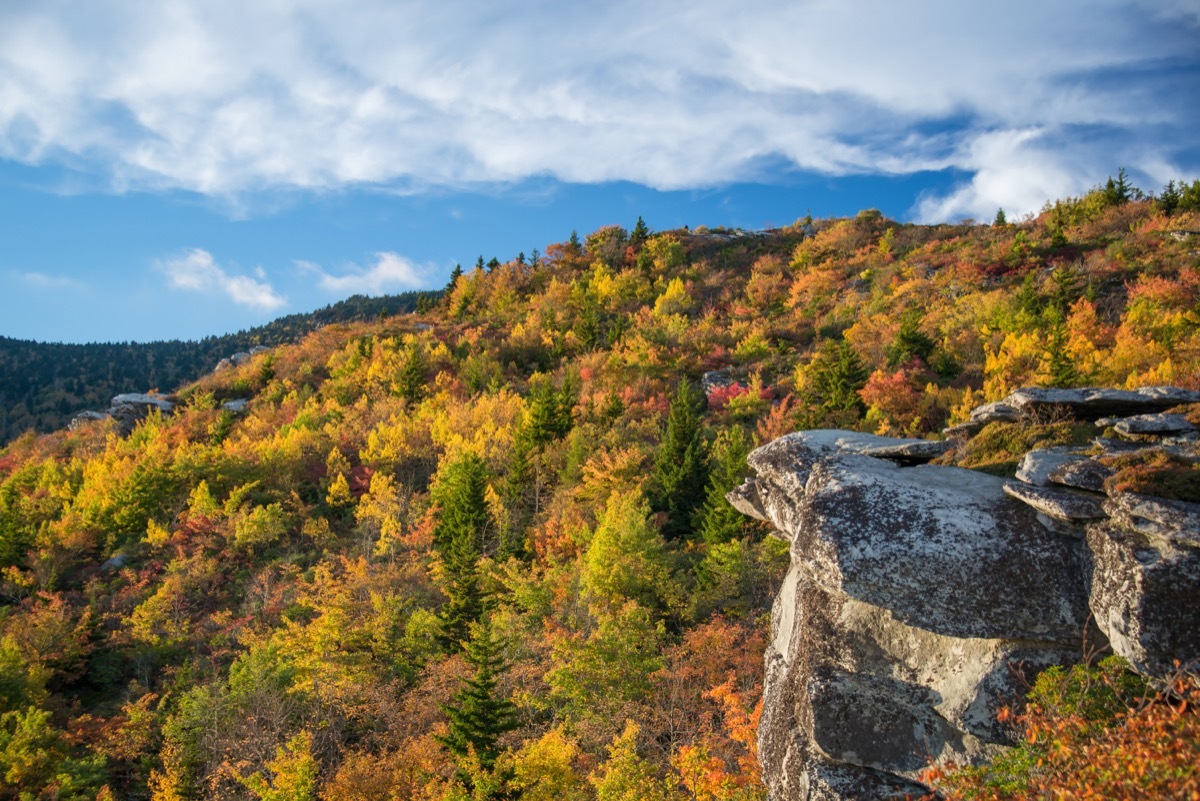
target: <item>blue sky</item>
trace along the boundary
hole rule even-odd
[[[630,227],[640,214],[653,229],[706,224],[758,228],[875,207],[902,221],[990,219],[1001,206],[1012,217],[1035,211],[1049,198],[1081,193],[1123,166],[1144,189],[1200,174],[1200,4],[1193,0],[1018,0],[1004,4],[849,0],[609,2],[601,9],[563,2],[222,2],[16,2],[0,5],[0,335],[64,342],[190,338],[236,330],[347,297],[443,286],[454,263],[517,255],[612,222]]]

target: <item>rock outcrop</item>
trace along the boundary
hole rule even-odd
[[[755,475],[728,496],[735,508],[767,522],[790,544],[791,566],[774,606],[758,747],[772,799],[873,799],[921,795],[920,772],[933,761],[977,762],[1010,745],[994,714],[1024,696],[1025,681],[1049,665],[1077,662],[1087,642],[1111,646],[1140,670],[1157,671],[1200,656],[1200,505],[1104,489],[1115,471],[1099,447],[1062,448],[1029,456],[1015,481],[958,467],[922,464],[947,449],[947,443],[891,439],[844,431],[808,431],[787,435],[754,451],[747,460]],[[1023,390],[1005,400],[1009,409],[1035,403],[1052,416],[1081,414],[1084,419],[1155,414],[1195,395],[1165,388],[1157,391]],[[1186,436],[1186,428],[1174,418],[1164,425],[1111,426],[1121,437]],[[1150,445],[1140,440],[1127,455]]]
[[[72,419],[69,428],[75,430],[83,425],[97,421],[111,419],[116,421],[118,429],[122,436],[128,436],[140,421],[144,419],[154,410],[168,415],[174,408],[174,403],[168,399],[154,395],[138,393],[126,393],[115,396],[110,403],[110,408],[104,412],[89,411],[81,412]]]

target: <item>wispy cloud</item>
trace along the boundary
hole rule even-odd
[[[87,284],[77,279],[63,275],[52,275],[35,271],[20,273],[15,273],[16,277],[26,285],[44,290],[55,291],[71,291],[75,292],[84,291],[89,288]]]
[[[211,253],[199,248],[189,250],[181,255],[162,260],[157,265],[166,274],[169,285],[179,289],[198,292],[222,294],[237,304],[265,311],[273,311],[287,304],[286,299],[278,294],[266,279],[265,273],[259,267],[256,272],[261,281],[245,275],[231,275],[215,261]]]
[[[1196,104],[1200,15],[1189,0],[1015,0],[1005,4],[934,0],[913,5],[881,0],[765,0],[747,7],[718,0],[615,2],[586,8],[571,3],[359,2],[349,4],[310,0],[268,5],[195,0],[150,6],[113,0],[86,6],[53,1],[0,8],[0,155],[25,162],[64,161],[103,173],[117,189],[179,187],[224,197],[277,188],[327,189],[365,183],[408,192],[544,176],[581,183],[624,179],[667,190],[766,178],[764,163],[839,175],[958,168],[974,177],[944,198],[928,199],[918,213],[967,214],[1018,202],[1015,213],[1040,206],[1042,190],[1078,192],[1121,165],[1152,181],[1200,170],[1192,133],[1200,119]],[[1028,157],[1055,172],[1054,179],[1003,159]],[[1036,191],[1015,190],[1021,175],[1036,177]]]
[[[379,252],[370,266],[349,265],[338,274],[332,274],[314,263],[306,261],[297,261],[296,265],[301,271],[316,275],[318,287],[327,292],[341,295],[362,294],[376,296],[398,291],[408,291],[420,288],[426,283],[428,270],[415,264],[410,260],[393,252]]]

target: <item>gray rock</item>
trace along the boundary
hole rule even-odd
[[[246,411],[251,400],[242,398],[228,401],[222,404],[222,409],[236,414],[240,414]]]
[[[138,393],[127,393],[115,396],[111,402],[111,408],[124,407],[137,407],[156,408],[165,413],[170,412],[175,404],[163,398],[156,396]]]
[[[270,349],[269,347],[261,345],[255,345],[249,349],[249,354],[252,356],[261,353],[269,351]]]
[[[1190,423],[1184,415],[1178,414],[1165,414],[1161,413],[1132,416],[1120,419],[1113,424],[1113,428],[1120,434],[1127,437],[1149,436],[1166,436],[1196,432],[1196,427]]]
[[[107,571],[114,571],[123,568],[129,561],[128,555],[124,554],[116,554],[107,560],[101,565],[101,569]]]
[[[68,430],[75,431],[82,427],[98,421],[109,419],[109,416],[105,413],[90,410],[81,412],[75,415],[68,425]]]
[[[1114,521],[1131,530],[1153,539],[1162,541],[1168,547],[1180,544],[1200,548],[1200,504],[1161,498],[1126,492],[1111,492],[1103,507]]]
[[[903,465],[912,465],[926,463],[943,455],[954,447],[954,443],[946,440],[917,440],[901,444],[870,447],[861,451],[862,455],[893,461]]]
[[[1050,482],[1066,486],[1097,492],[1103,491],[1104,481],[1114,473],[1112,469],[1092,458],[1085,458],[1068,462],[1050,471],[1048,477]]]
[[[118,428],[122,436],[126,436],[144,419],[154,410],[167,414],[173,410],[174,404],[164,398],[140,393],[128,393],[118,395],[113,398],[107,415],[117,421]]]
[[[1017,390],[1001,401],[1023,413],[1032,413],[1060,411],[1069,412],[1077,420],[1094,420],[1111,416],[1123,417],[1164,411],[1180,404],[1200,402],[1200,392],[1171,387],[1145,387],[1134,390],[1126,390],[1099,388],[1077,388],[1073,389],[1028,387]]]
[[[1034,486],[1044,487],[1051,483],[1050,475],[1054,471],[1074,462],[1082,461],[1088,458],[1078,448],[1064,447],[1054,447],[1027,452],[1022,459],[1014,476],[1019,480]]]
[[[924,793],[917,776],[930,758],[969,764],[997,753],[1010,735],[995,721],[995,711],[1022,693],[1009,666],[1022,661],[1033,673],[1048,665],[1076,661],[1086,609],[1082,542],[1048,532],[1032,508],[1003,494],[1003,479],[959,468],[930,466],[904,467],[866,455],[875,449],[908,446],[853,432],[821,431],[788,435],[753,452],[748,460],[756,475],[729,496],[734,505],[772,523],[791,544],[791,566],[773,608],[759,740],[764,773],[773,798],[884,798],[893,793]]]
[[[215,373],[222,372],[233,368],[234,364],[229,358],[222,358],[215,367],[213,371]]]
[[[229,359],[233,366],[239,366],[247,361],[251,358],[251,354],[248,352],[238,352],[231,355]]]
[[[1103,496],[1080,492],[1030,485],[1009,480],[1004,486],[1004,493],[1025,503],[1042,514],[1054,519],[1066,522],[1075,522],[1102,519],[1106,517],[1103,507]]]
[[[707,371],[702,375],[701,382],[701,389],[706,395],[715,389],[727,386],[732,383],[732,379],[727,369]]]
[[[1187,665],[1200,657],[1200,549],[1189,546],[1174,546],[1124,527],[1117,520],[1090,525],[1086,540],[1092,556],[1090,604],[1096,623],[1108,638],[1115,654],[1125,658],[1138,670],[1159,676],[1173,671],[1176,660]]]
[[[985,404],[975,408],[970,415],[971,422],[982,426],[994,422],[1017,422],[1020,418],[1020,410],[1012,404],[1002,401]]]

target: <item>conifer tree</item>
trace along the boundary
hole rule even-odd
[[[637,222],[630,236],[630,243],[635,248],[640,248],[649,237],[651,232],[641,216],[639,215]]]
[[[865,411],[865,405],[858,393],[865,385],[869,374],[852,345],[844,339],[839,341],[826,341],[810,368],[813,387],[821,408],[827,412],[851,412],[860,415]]]
[[[736,426],[722,433],[714,447],[711,471],[704,504],[699,515],[699,527],[701,536],[709,546],[725,543],[742,535],[747,527],[747,517],[732,507],[725,495],[740,484],[747,472],[746,458],[750,448],[743,429]]]
[[[461,264],[456,264],[451,274],[446,289],[447,293],[451,292],[456,287],[458,280],[462,277],[463,272]]]
[[[477,563],[482,553],[490,521],[486,500],[487,468],[482,458],[472,453],[468,453],[445,467],[432,493],[441,510],[434,530],[434,543],[441,554],[445,568],[447,602],[442,611],[443,637],[446,644],[453,645],[465,637],[469,624],[478,619],[483,609],[483,596],[478,582]]]
[[[708,475],[705,444],[702,437],[699,394],[686,379],[679,384],[669,409],[666,429],[656,454],[653,474],[656,491],[653,506],[656,511],[667,512],[667,520],[663,527],[663,533],[669,540],[686,536],[692,529],[692,516],[704,501]]]
[[[407,356],[395,383],[396,393],[411,403],[417,403],[425,397],[427,380],[426,374],[429,368],[429,363],[423,349],[419,344],[413,343],[407,349]]]
[[[477,622],[470,625],[470,638],[465,644],[463,653],[467,662],[476,669],[472,678],[463,679],[452,703],[442,707],[449,720],[448,733],[437,738],[462,764],[473,751],[480,767],[491,771],[500,753],[497,743],[502,735],[518,727],[515,705],[508,699],[500,697],[498,685],[500,676],[510,667],[503,654],[505,643],[496,633],[490,623]],[[469,778],[460,770],[460,780]]]

